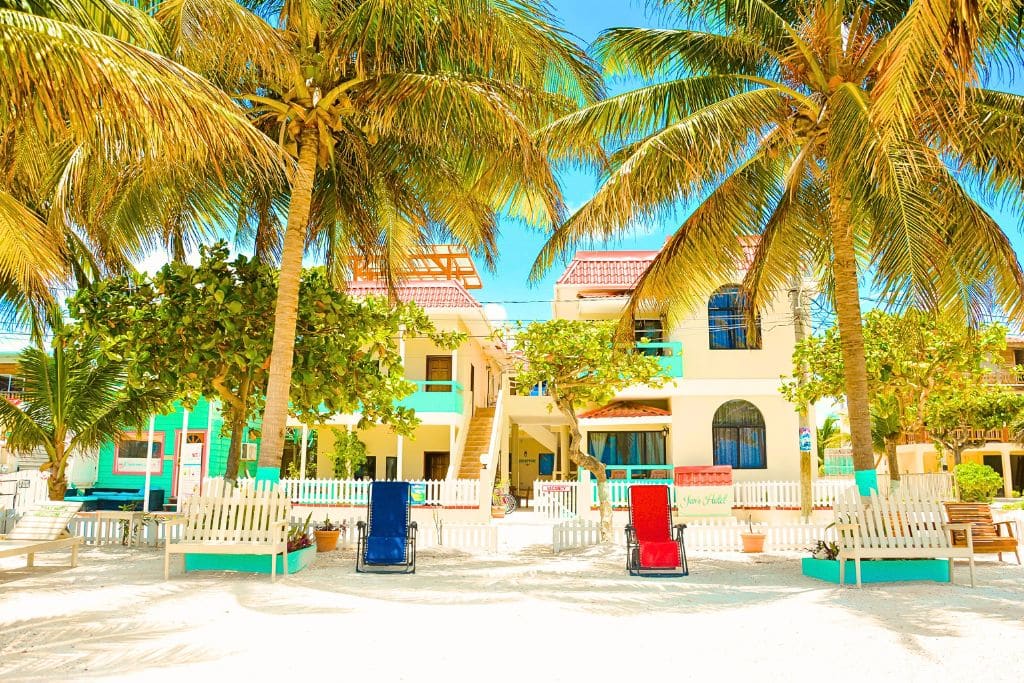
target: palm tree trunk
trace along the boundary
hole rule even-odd
[[[67,455],[63,438],[59,442],[54,442],[54,447],[53,460],[50,464],[50,476],[47,482],[48,496],[51,501],[63,501],[64,499],[67,487],[65,467]]]
[[[275,311],[274,333],[266,401],[262,426],[262,442],[259,460],[260,468],[280,468],[283,451],[284,437],[288,411],[300,280],[318,153],[318,141],[316,127],[309,127],[304,130],[298,141],[298,160],[295,178],[292,184],[288,220],[284,237],[279,279],[279,287]]]
[[[605,463],[584,452],[583,447],[583,439],[576,413],[572,405],[556,400],[556,404],[569,421],[569,433],[568,454],[570,458],[578,467],[582,467],[594,475],[597,482],[597,486],[600,521],[600,539],[603,544],[613,541],[612,527],[613,517]],[[579,501],[578,506],[589,505],[589,501]]]
[[[831,184],[831,230],[833,253],[834,298],[842,352],[855,475],[861,495],[868,495],[871,489],[877,490],[877,477],[874,466],[866,361],[853,234],[847,207],[837,183]]]

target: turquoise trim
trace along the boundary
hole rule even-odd
[[[606,465],[606,471],[609,481],[615,482],[640,480],[646,483],[660,483],[672,485],[673,481],[673,465],[668,463],[663,465]],[[584,476],[594,479],[592,474],[584,468],[579,468],[578,474],[581,478]],[[624,472],[626,476],[613,478],[613,472]],[[663,476],[650,477],[652,470]],[[666,472],[669,477],[663,477]]]
[[[877,472],[873,468],[872,470],[858,470],[854,472],[854,476],[858,489],[860,495],[865,497],[870,496],[872,492],[878,493],[878,489]]]
[[[256,481],[267,481],[277,484],[280,480],[280,467],[257,467],[255,478]]]
[[[900,582],[919,581],[949,582],[950,560],[940,559],[917,559],[913,560],[861,560],[862,583]],[[821,560],[813,558],[802,558],[802,575],[838,584],[839,580],[839,560]],[[856,569],[854,560],[846,560],[844,583],[849,584],[856,584]]]
[[[415,392],[409,396],[396,402],[398,405],[415,410],[417,412],[437,412],[462,414],[464,410],[464,390],[462,385],[453,381],[412,381],[417,387]]]
[[[263,574],[270,574],[270,555],[234,555],[220,554],[186,553],[184,563],[185,571],[233,571]],[[316,546],[311,546],[287,554],[289,574],[297,572],[311,564],[316,554]],[[277,574],[283,574],[282,554],[278,554],[275,558]]]
[[[682,342],[637,342],[636,347],[641,350],[648,349],[659,350],[658,361],[662,368],[661,373],[664,376],[672,378],[681,378],[683,374]]]

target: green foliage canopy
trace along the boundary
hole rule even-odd
[[[102,337],[108,357],[127,363],[130,386],[160,385],[190,404],[199,396],[220,400],[233,438],[246,422],[258,416],[263,407],[272,345],[276,278],[273,268],[241,255],[230,261],[226,244],[202,248],[200,266],[172,262],[151,278],[135,274],[102,281],[82,290],[69,303],[69,308],[87,330]],[[411,303],[391,303],[375,296],[359,301],[332,287],[321,269],[304,270],[301,284],[291,394],[291,413],[306,424],[315,424],[336,413],[361,412],[361,426],[377,422],[389,425],[400,433],[409,434],[417,423],[412,410],[394,403],[415,389],[405,378],[398,347],[398,335],[428,336],[446,348],[459,344],[462,335],[437,331],[422,309]]]

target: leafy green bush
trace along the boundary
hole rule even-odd
[[[332,453],[334,476],[340,479],[351,479],[355,473],[367,460],[367,452],[366,445],[358,438],[357,433],[339,429],[332,429],[335,440]]]
[[[1002,508],[1003,511],[1020,510],[1024,510],[1024,502],[1019,502],[1017,503],[1013,503],[1005,505]]]
[[[954,474],[961,498],[965,502],[990,502],[1003,486],[1003,478],[990,466],[973,463],[963,463],[954,467]]]

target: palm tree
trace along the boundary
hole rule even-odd
[[[47,306],[54,288],[91,279],[104,272],[129,270],[131,262],[161,241],[181,245],[204,236],[226,216],[233,188],[282,169],[276,147],[253,129],[239,108],[219,89],[161,54],[167,48],[162,27],[143,11],[116,0],[78,0],[58,3],[29,0],[0,0],[0,297],[22,311],[33,307],[38,315]]]
[[[49,351],[39,347],[29,347],[19,356],[19,373],[25,384],[19,405],[0,399],[0,426],[8,431],[8,448],[14,453],[27,453],[41,448],[47,453],[47,462],[42,469],[49,471],[48,487],[51,500],[62,500],[67,487],[66,468],[72,456],[85,454],[118,437],[124,427],[144,424],[152,411],[165,404],[168,397],[151,392],[129,392],[126,388],[126,370],[123,362],[109,359],[95,339],[80,334],[77,328],[65,327],[58,317],[50,322],[55,333]]]
[[[817,427],[816,436],[817,459],[819,470],[824,466],[825,458],[825,450],[829,448],[837,448],[842,446],[845,440],[845,436],[841,430],[841,424],[839,418],[834,414],[829,414],[824,420],[821,425]]]
[[[994,304],[1013,320],[1024,319],[1024,276],[1003,230],[968,191],[1021,208],[1024,161],[1016,146],[1024,136],[1024,97],[988,89],[975,76],[988,64],[1021,58],[1013,30],[1021,21],[982,2],[968,41],[950,29],[951,9],[930,18],[921,14],[939,0],[876,3],[829,0],[781,3],[768,0],[685,0],[661,4],[684,25],[710,26],[711,30],[623,28],[608,30],[594,46],[608,73],[639,75],[652,83],[561,119],[542,132],[554,157],[581,159],[601,167],[606,174],[598,193],[553,235],[535,263],[535,274],[545,272],[555,258],[582,240],[614,236],[630,226],[668,217],[681,202],[697,202],[635,288],[629,313],[652,303],[672,302],[679,313],[703,305],[706,293],[734,277],[752,239],[758,244],[742,284],[752,312],[785,289],[792,274],[807,269],[819,274],[836,312],[841,336],[855,466],[869,487],[874,469],[861,311],[861,277],[884,305],[959,310],[974,321]]]
[[[597,98],[602,85],[585,54],[562,33],[540,0],[344,0],[328,3],[312,1],[165,0],[155,14],[171,36],[173,53],[186,65],[219,84],[248,110],[253,124],[278,144],[292,162],[286,185],[273,192],[246,192],[240,225],[257,239],[257,251],[281,257],[274,340],[260,457],[262,467],[279,467],[287,412],[301,261],[309,246],[321,253],[337,282],[341,280],[351,254],[366,255],[392,281],[416,248],[441,236],[462,243],[492,262],[495,251],[498,210],[531,222],[549,226],[563,216],[561,197],[548,162],[531,137],[532,130]]]

